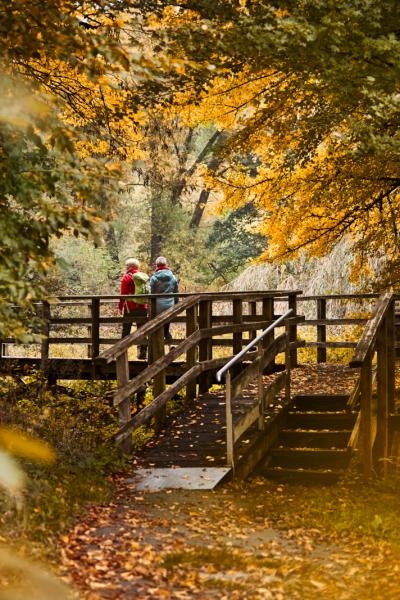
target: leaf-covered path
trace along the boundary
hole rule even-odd
[[[86,519],[64,541],[64,564],[72,581],[85,597],[95,599],[199,598],[273,598],[314,599],[398,598],[400,593],[399,552],[388,545],[352,534],[323,533],[321,527],[299,525],[298,519],[292,515],[293,506],[297,501],[304,518],[311,507],[302,502],[302,488],[276,486],[261,480],[255,480],[249,484],[233,486],[209,493],[175,491],[140,495],[130,486],[120,482],[117,497],[110,506],[93,508]],[[279,518],[277,507],[283,512]]]
[[[348,482],[329,488],[310,488],[277,485],[259,478],[245,483],[231,484],[212,492],[174,491],[147,493],[138,492],[131,480],[122,478],[116,481],[113,502],[105,506],[92,506],[86,517],[62,542],[63,574],[86,599],[140,599],[160,598],[183,599],[324,599],[331,600],[396,598],[400,596],[400,554],[397,542],[400,526],[398,490],[397,483],[384,487],[363,482],[355,473]],[[336,367],[327,367],[327,372],[311,368],[297,370],[297,385],[304,391],[311,385],[316,392],[344,392],[354,377],[350,371],[345,372],[338,383]]]

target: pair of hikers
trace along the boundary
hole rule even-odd
[[[146,273],[140,271],[140,262],[134,258],[127,259],[125,263],[126,268],[126,272],[121,281],[120,295],[137,295],[150,293],[153,294],[169,294],[178,293],[178,281],[169,267],[165,257],[161,256],[155,260],[156,270],[150,278]],[[147,318],[148,310],[148,305],[145,298],[137,298],[133,300],[120,299],[119,305],[119,309],[125,318],[122,329],[122,338],[130,334],[132,323],[131,317]],[[179,299],[171,297],[161,297],[156,299],[156,313],[157,315],[174,305]],[[171,343],[172,337],[170,330],[170,325],[169,323],[164,326],[164,338],[167,343]],[[138,359],[146,359],[147,355],[147,345],[140,345],[138,353]]]

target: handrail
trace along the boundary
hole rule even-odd
[[[289,310],[278,318],[253,340],[238,353],[223,367],[217,372],[216,377],[219,383],[223,374],[225,373],[234,365],[253,347],[260,341],[269,333],[282,322],[289,317],[289,315],[293,313],[293,309],[289,309]]]
[[[155,318],[142,325],[137,331],[123,338],[113,346],[102,352],[96,360],[104,360],[107,362],[114,360],[128,350],[135,342],[139,342],[170,321],[176,315],[198,303],[199,299],[198,294],[187,298],[181,302],[161,313]]]
[[[394,294],[391,290],[380,296],[374,315],[368,321],[365,327],[362,335],[358,343],[352,358],[349,364],[350,368],[357,368],[361,366],[365,360],[367,355],[375,343],[379,327],[386,314],[388,308],[393,299]]]
[[[285,298],[289,295],[298,295],[302,294],[302,290],[249,290],[247,291],[235,291],[201,292],[184,292],[167,294],[163,294],[163,296],[174,297],[180,297],[184,298],[196,295],[204,299],[211,298],[229,299],[233,297],[238,298],[245,298],[254,296],[267,297],[280,297]],[[75,300],[88,300],[92,299],[115,300],[131,298],[137,297],[156,298],[160,297],[160,294],[152,294],[133,294],[127,295],[113,294],[88,295],[52,296],[46,299],[52,301]]]

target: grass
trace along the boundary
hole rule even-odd
[[[365,480],[354,471],[348,474],[347,481],[331,486],[298,486],[294,485],[274,486],[263,481],[259,481],[260,502],[255,503],[250,494],[248,503],[244,508],[250,519],[270,519],[283,529],[299,528],[316,529],[327,535],[339,536],[343,534],[360,536],[372,541],[385,541],[400,550],[400,483],[399,476],[394,474],[384,480]]]
[[[117,429],[116,412],[105,397],[110,388],[108,383],[94,384],[90,383],[74,384],[67,388],[60,387],[55,391],[48,390],[38,378],[30,377],[25,383],[5,378],[1,379],[0,424],[14,427],[49,443],[57,453],[56,461],[51,465],[45,466],[23,461],[22,466],[27,475],[28,481],[21,506],[17,509],[4,494],[0,498],[1,513],[0,522],[0,535],[4,540],[11,541],[18,546],[34,549],[34,554],[52,556],[55,538],[67,529],[88,503],[108,501],[111,488],[109,476],[124,469],[126,460],[113,445],[112,436]]]

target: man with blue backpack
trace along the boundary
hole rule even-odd
[[[174,294],[178,293],[178,282],[171,270],[167,265],[166,257],[160,256],[155,260],[156,270],[150,279],[150,290],[152,294],[165,294],[167,297],[156,298],[156,313],[157,315],[170,308],[179,301],[177,297],[168,297],[167,294]],[[172,341],[172,336],[170,332],[170,323],[167,323],[164,327],[164,336],[165,340],[169,345]]]
[[[149,279],[148,274],[139,271],[140,264],[138,260],[134,258],[130,258],[125,261],[126,272],[121,281],[120,295],[137,295],[149,293],[148,283]],[[146,298],[137,298],[131,299],[125,299],[121,298],[119,302],[119,311],[123,314],[124,318],[122,330],[122,337],[129,335],[131,331],[133,317],[141,318],[147,319],[148,311],[148,306]],[[140,345],[138,349],[138,359],[145,360],[147,356],[147,345]]]

